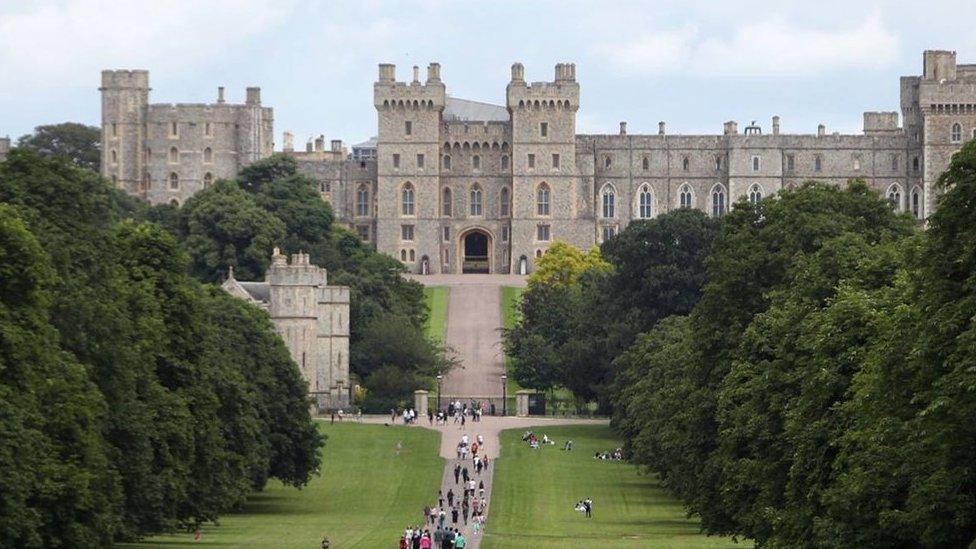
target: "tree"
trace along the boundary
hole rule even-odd
[[[256,193],[262,190],[263,185],[297,175],[297,163],[294,158],[283,153],[277,153],[265,159],[253,163],[243,168],[238,175],[237,180],[241,188],[247,192]]]
[[[101,152],[101,130],[97,127],[77,123],[67,122],[53,125],[45,125],[36,127],[33,134],[28,134],[19,138],[17,146],[45,156],[55,156],[66,160],[79,167],[98,172],[100,168]]]

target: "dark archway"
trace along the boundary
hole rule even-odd
[[[463,252],[462,263],[462,273],[490,273],[490,238],[488,234],[478,230],[474,230],[463,236],[462,247]]]

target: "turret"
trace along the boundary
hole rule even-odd
[[[945,81],[952,81],[956,79],[956,51],[934,50],[926,50],[923,54],[923,80],[940,82]]]
[[[101,169],[102,175],[114,181],[117,187],[121,188],[132,194],[139,194],[145,173],[142,148],[150,88],[148,70],[104,70],[101,75],[102,119],[102,152]]]

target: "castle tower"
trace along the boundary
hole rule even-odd
[[[522,63],[514,63],[511,72],[511,80],[507,86],[507,107],[511,115],[512,133],[512,235],[511,272],[518,273],[523,255],[529,265],[557,238],[585,248],[592,246],[592,232],[584,236],[572,229],[579,215],[578,200],[590,198],[581,195],[576,170],[576,113],[579,107],[579,85],[576,80],[574,64],[556,64],[554,81],[526,83]]]
[[[310,264],[308,255],[303,253],[292,254],[290,265],[285,257],[276,247],[271,264],[266,273],[266,277],[269,287],[269,315],[274,322],[279,333],[290,351],[304,378],[309,381],[310,391],[315,392],[329,389],[319,378],[318,365],[322,357],[318,357],[318,288],[325,286],[327,279],[325,269]]]
[[[446,101],[446,89],[440,78],[440,64],[432,63],[428,66],[426,82],[420,83],[419,67],[414,67],[412,82],[396,82],[395,66],[391,64],[379,64],[379,77],[374,86],[374,105],[378,113],[377,167],[377,216],[376,239],[378,251],[392,255],[405,263],[412,272],[418,272],[422,257],[437,258],[439,248],[438,236],[434,231],[420,230],[437,221],[440,157],[440,128]]]
[[[149,73],[144,70],[102,70],[102,83],[100,89],[102,100],[102,138],[101,171],[103,176],[112,180],[116,186],[132,194],[141,194],[144,175],[143,142],[146,130],[145,126],[149,92]]]

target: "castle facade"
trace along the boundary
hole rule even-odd
[[[341,408],[349,406],[349,288],[344,286],[330,286],[327,282],[327,273],[325,269],[311,264],[307,253],[292,254],[290,262],[276,247],[264,281],[238,281],[231,270],[227,279],[221,286],[224,290],[265,310],[308,384],[310,393],[315,399],[319,409]]]
[[[411,81],[397,81],[395,65],[381,64],[372,99],[378,120],[376,141],[354,146],[350,155],[338,140],[326,151],[324,137],[296,152],[290,134],[285,134],[284,152],[295,157],[302,172],[317,180],[321,196],[333,204],[337,217],[382,252],[395,256],[416,273],[528,273],[553,240],[562,240],[586,249],[610,238],[634,220],[651,218],[677,208],[696,208],[721,217],[737,199],[756,201],[811,179],[840,184],[861,177],[897,209],[922,220],[935,208],[935,183],[965,139],[976,137],[976,65],[957,64],[955,51],[925,51],[921,75],[901,77],[901,112],[864,112],[863,134],[830,134],[822,124],[813,134],[783,134],[776,116],[767,132],[753,122],[740,132],[737,122],[726,122],[720,135],[670,135],[662,121],[656,135],[629,134],[623,121],[617,134],[590,135],[575,132],[580,90],[574,64],[556,64],[553,81],[526,83],[522,64],[513,64],[504,106],[449,97],[437,63],[429,64],[423,83],[415,66]],[[103,173],[122,187],[153,202],[181,202],[214,178],[233,177],[242,165],[271,154],[272,113],[249,91],[246,105],[148,105],[148,76],[142,71],[103,72]],[[215,147],[205,131],[220,119],[222,133]],[[222,162],[207,164],[207,147],[221,158]]]

